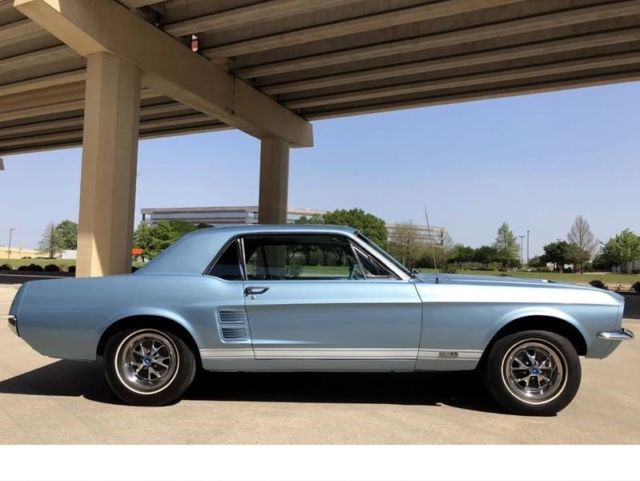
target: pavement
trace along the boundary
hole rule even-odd
[[[182,401],[168,407],[148,408],[122,405],[108,389],[100,364],[56,360],[39,355],[11,332],[4,321],[0,325],[0,443],[9,444],[510,444],[640,444],[640,378],[636,367],[640,365],[640,344],[638,340],[625,343],[606,360],[583,359],[583,380],[579,393],[571,405],[556,416],[546,418],[524,417],[506,414],[488,396],[477,376],[471,373],[374,374],[306,374],[201,373]],[[18,286],[4,285],[0,287],[0,315],[5,315]],[[640,320],[625,320],[625,326],[640,334]]]

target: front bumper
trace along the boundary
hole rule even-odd
[[[621,328],[617,331],[607,331],[598,333],[598,338],[603,340],[616,341],[621,341],[630,340],[635,337],[633,332],[625,328]]]
[[[13,315],[10,315],[6,316],[1,316],[7,318],[10,329],[18,336],[19,336],[17,326],[17,318]]]

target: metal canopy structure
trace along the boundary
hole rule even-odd
[[[119,0],[0,0],[0,155],[82,145],[77,275],[86,277],[130,271],[136,183],[138,139],[233,127],[260,139],[259,223],[285,223],[287,216],[290,147],[313,146],[312,119],[587,86],[640,79],[640,0]]]
[[[640,79],[640,1],[562,0],[459,0],[437,1],[413,0],[120,0],[118,10],[157,31],[156,37],[188,46],[197,44],[197,53],[191,53],[201,64],[206,60],[215,70],[199,65],[208,75],[191,80],[199,87],[210,83],[209,75],[229,76],[229,90],[219,92],[230,97],[248,86],[251,97],[235,101],[224,111],[209,108],[177,88],[166,88],[147,70],[159,62],[143,66],[139,135],[143,138],[219,129],[231,126],[242,128],[260,137],[254,125],[243,117],[234,125],[229,117],[244,102],[250,106],[273,100],[256,123],[269,124],[278,105],[284,107],[278,114],[286,116],[285,109],[307,120],[353,114],[610,83]],[[25,10],[12,0],[0,0],[0,155],[82,144],[86,69],[86,59],[71,40],[55,37]],[[139,48],[147,36],[116,47],[104,40],[106,52],[117,47],[143,55],[127,59],[136,65],[144,61],[145,52]],[[75,0],[93,10],[106,8],[102,0]],[[95,30],[118,29],[107,20]],[[300,135],[299,145],[310,144],[309,136]]]

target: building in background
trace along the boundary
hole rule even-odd
[[[196,224],[254,224],[258,223],[258,206],[226,206],[224,207],[204,207],[182,208],[146,208],[141,210],[142,217],[142,221],[151,224],[163,221],[173,220],[189,222]],[[288,208],[287,214],[287,222],[292,223],[304,216],[309,217],[313,215],[324,215],[326,211],[321,210]]]
[[[0,263],[1,265],[3,260],[12,259],[37,258],[43,256],[43,253],[40,251],[35,249],[17,246],[11,246],[10,253],[9,252],[8,246],[0,246]]]
[[[388,238],[389,242],[394,242],[401,243],[405,241],[406,231],[406,227],[413,229],[415,233],[415,241],[419,243],[438,246],[443,246],[446,232],[444,227],[431,226],[430,228],[425,225],[396,223],[392,224],[386,224],[388,232]]]
[[[217,206],[215,207],[166,208],[141,208],[142,222],[152,224],[162,221],[174,220],[202,224],[218,225],[223,224],[258,224],[258,206]],[[416,242],[441,246],[444,244],[445,228],[433,226],[429,229],[426,225],[409,224],[415,230]],[[314,215],[323,215],[328,211],[313,209],[290,208],[287,212],[287,223],[293,223],[303,216],[310,217]],[[397,243],[399,233],[406,224],[393,223],[386,225],[388,230],[388,241]]]

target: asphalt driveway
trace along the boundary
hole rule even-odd
[[[625,343],[608,360],[583,360],[583,380],[580,392],[572,404],[558,415],[550,418],[529,418],[505,414],[489,397],[475,375],[466,373],[440,374],[220,374],[202,373],[184,400],[170,407],[144,408],[123,405],[110,393],[99,364],[55,360],[41,356],[12,334],[6,324],[0,324],[0,443],[11,444],[82,443],[153,444],[193,443],[248,444],[262,443],[347,444],[523,443],[530,444],[581,443],[640,443],[640,376],[636,373],[640,360],[640,340]],[[0,314],[5,315],[17,286],[0,285]],[[628,320],[626,326],[640,333],[640,321]]]

